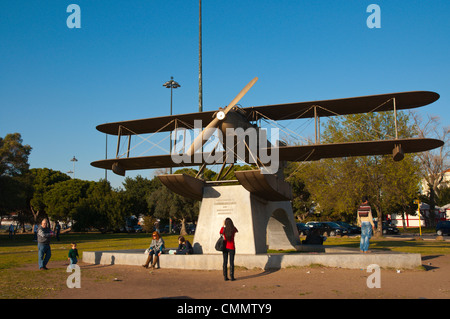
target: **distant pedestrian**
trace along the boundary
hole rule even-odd
[[[224,235],[225,247],[223,253],[223,272],[224,280],[227,281],[229,280],[228,275],[228,271],[227,267],[228,261],[228,255],[230,262],[230,276],[232,281],[236,280],[235,279],[234,274],[234,268],[235,248],[235,244],[234,240],[235,234],[238,231],[234,225],[232,220],[229,218],[224,219],[224,224],[219,233]]]
[[[369,205],[367,196],[362,197],[362,203],[359,207],[357,213],[357,222],[361,229],[360,251],[363,253],[367,253],[371,251],[368,250],[369,246],[369,241],[373,233],[375,227],[374,224],[370,205]]]
[[[37,235],[38,247],[38,261],[40,270],[47,270],[47,264],[51,257],[51,250],[50,243],[53,233],[49,227],[47,220],[48,219],[44,219],[38,229]]]
[[[57,241],[60,241],[60,238],[59,238],[61,227],[58,221],[57,220],[55,227],[56,237]]]
[[[37,223],[35,223],[33,228],[33,232],[34,238],[33,236],[33,241],[37,242],[37,234],[39,226]]]
[[[158,232],[160,235],[160,222],[158,219],[156,222],[155,220],[154,227],[154,231]]]
[[[9,237],[10,239],[14,238],[15,230],[13,223],[11,223],[9,227]]]

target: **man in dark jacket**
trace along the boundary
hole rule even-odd
[[[44,219],[41,224],[38,228],[37,234],[38,248],[38,261],[40,270],[47,270],[46,266],[51,256],[50,240],[53,235],[53,233],[49,227],[47,219]]]

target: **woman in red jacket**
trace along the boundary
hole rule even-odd
[[[225,218],[224,225],[221,229],[219,233],[224,235],[225,244],[225,248],[223,252],[223,273],[225,281],[229,280],[227,274],[228,255],[230,258],[230,276],[232,281],[235,281],[234,274],[234,268],[235,246],[234,237],[236,232],[238,232],[230,218]]]

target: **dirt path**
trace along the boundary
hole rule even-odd
[[[450,254],[441,256],[423,256],[423,265],[426,270],[411,270],[381,269],[381,288],[367,288],[367,279],[372,274],[365,269],[358,270],[318,267],[295,268],[272,271],[236,269],[236,281],[224,282],[221,271],[159,269],[151,271],[138,266],[104,265],[95,265],[80,263],[81,275],[81,288],[68,289],[65,285],[45,298],[90,299],[117,298],[121,299],[136,298],[152,298],[237,299],[308,299],[361,298],[416,299],[421,298],[446,299],[450,298]],[[67,267],[62,263],[54,262],[52,267]]]

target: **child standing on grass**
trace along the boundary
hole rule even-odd
[[[68,257],[69,261],[71,266],[75,264],[77,264],[77,257],[79,257],[76,243],[72,242],[71,244],[72,248],[69,250]]]

